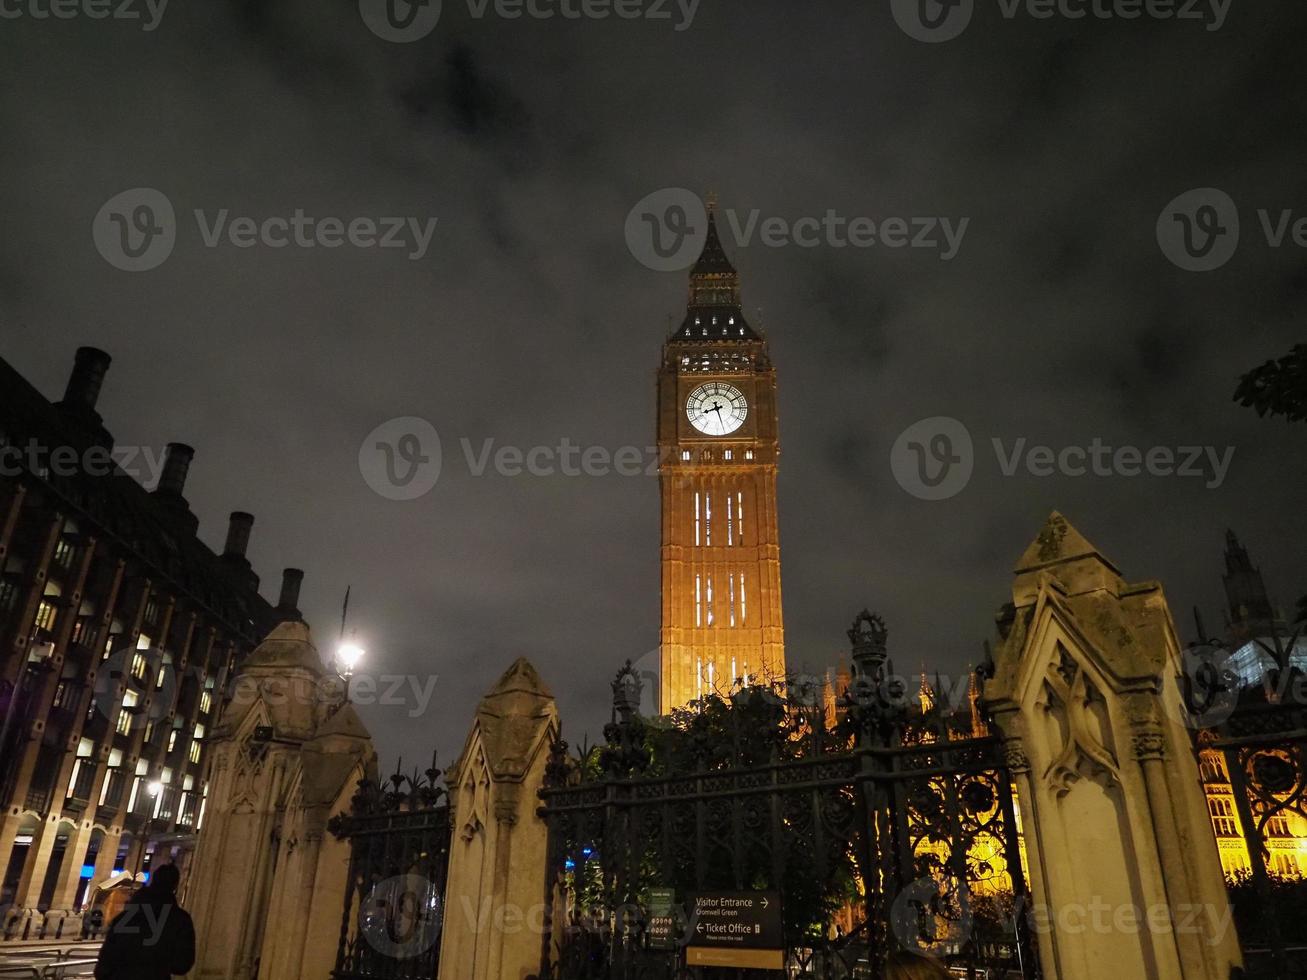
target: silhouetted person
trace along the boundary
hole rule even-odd
[[[174,864],[166,864],[151,872],[149,883],[134,894],[122,911],[109,925],[94,973],[96,980],[169,980],[170,976],[184,974],[192,968],[195,956],[195,935],[191,917],[177,903],[176,890],[180,881],[180,873]]]

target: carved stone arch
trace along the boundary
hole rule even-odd
[[[483,746],[478,738],[467,764],[461,765],[457,805],[460,838],[469,842],[484,831],[489,820],[490,772]]]
[[[1037,703],[1046,722],[1048,743],[1053,748],[1053,758],[1043,775],[1048,784],[1057,796],[1064,796],[1075,782],[1083,778],[1099,780],[1107,788],[1120,784],[1119,762],[1112,743],[1106,700],[1096,681],[1081,659],[1073,655],[1063,642],[1055,642]]]
[[[256,729],[270,725],[267,707],[261,699],[250,707],[232,740],[231,774],[225,809],[235,813],[255,812],[261,794],[260,781],[267,758],[269,744],[256,738]]]

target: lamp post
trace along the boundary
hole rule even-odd
[[[347,704],[350,700],[349,683],[355,667],[365,654],[364,648],[353,642],[344,642],[337,649],[337,666],[340,674],[344,681],[344,699]]]

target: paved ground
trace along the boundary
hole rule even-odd
[[[59,980],[63,978],[88,977],[92,975],[94,960],[99,948],[100,942],[78,943],[43,941],[0,942],[0,980],[9,980],[13,978],[53,978]]]

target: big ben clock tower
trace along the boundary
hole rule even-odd
[[[738,680],[768,681],[785,675],[776,482],[779,451],[775,374],[765,339],[748,323],[742,311],[739,276],[722,249],[712,205],[703,253],[691,271],[689,306],[684,322],[665,343],[658,378],[658,442],[660,451],[662,612],[660,709],[665,713],[715,691],[725,694]]]

